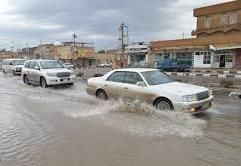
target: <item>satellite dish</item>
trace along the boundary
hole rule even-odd
[[[209,50],[214,51],[218,50],[212,45],[210,45],[209,48]]]

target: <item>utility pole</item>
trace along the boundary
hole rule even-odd
[[[182,39],[185,39],[185,33],[184,32],[180,35],[182,35]]]
[[[72,51],[72,60],[74,63],[75,64],[74,60],[75,52],[75,46],[77,35],[74,33],[72,36],[74,43],[74,45]]]
[[[125,53],[125,49],[128,44],[129,38],[128,26],[124,23],[122,22],[119,28],[119,38],[120,44],[121,54],[120,59],[121,63],[121,67],[123,67],[123,57]]]

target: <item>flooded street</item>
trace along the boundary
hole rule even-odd
[[[204,114],[197,116],[193,116],[188,114],[167,112],[160,113],[148,105],[138,103],[134,103],[127,105],[120,101],[114,101],[102,102],[89,95],[85,92],[86,83],[77,79],[74,86],[70,88],[61,87],[43,89],[37,86],[27,86],[22,83],[21,77],[0,74],[0,166],[86,166],[135,166],[133,165],[144,166],[148,165],[155,166],[165,165],[192,166],[240,166],[241,160],[241,100],[234,97],[229,97],[220,93],[215,96],[215,101],[213,107]]]

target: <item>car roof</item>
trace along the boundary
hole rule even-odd
[[[122,71],[135,72],[142,72],[151,71],[155,71],[158,69],[148,68],[124,68],[120,69],[116,69],[115,71]]]

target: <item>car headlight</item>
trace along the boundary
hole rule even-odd
[[[197,101],[197,97],[196,94],[192,94],[194,95],[187,95],[182,97],[183,102],[188,102]]]
[[[209,95],[209,96],[213,95],[213,91],[209,89],[208,91]]]
[[[56,77],[56,73],[46,73],[47,76],[52,77]]]

